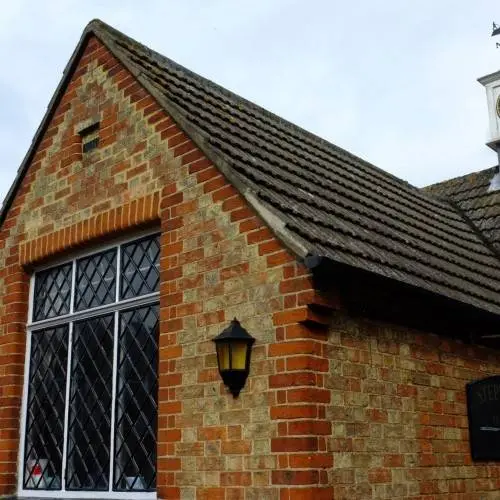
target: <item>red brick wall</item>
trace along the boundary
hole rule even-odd
[[[177,186],[166,186],[162,200],[163,243],[161,304],[162,338],[160,407],[159,494],[167,498],[225,499],[270,499],[331,498],[327,474],[319,469],[331,459],[326,454],[326,439],[317,437],[319,425],[329,426],[325,419],[325,404],[316,400],[321,391],[315,388],[322,383],[324,364],[318,367],[310,353],[324,353],[327,337],[317,335],[299,323],[309,318],[307,303],[312,301],[311,283],[304,270],[278,243],[236,192],[210,163],[202,158],[187,167],[190,188],[180,193]],[[220,382],[212,340],[234,316],[257,338],[252,355],[251,373],[245,388],[238,399],[233,399]],[[303,355],[288,360],[300,348]]]
[[[72,247],[96,245],[104,239],[144,225],[162,225],[158,472],[158,493],[161,498],[245,500],[291,500],[345,498],[438,498],[438,491],[450,499],[456,490],[473,499],[471,491],[495,486],[497,467],[469,465],[463,395],[464,382],[499,368],[483,351],[466,352],[457,344],[437,340],[433,337],[348,319],[339,312],[329,331],[324,327],[329,319],[310,304],[322,304],[322,311],[338,310],[338,300],[327,301],[314,293],[308,272],[288,253],[227,181],[99,42],[91,39],[52,118],[0,233],[0,495],[15,493],[29,275],[30,269],[50,257],[71,256]],[[255,338],[250,377],[238,400],[232,398],[222,384],[217,371],[212,338],[219,333],[236,316]],[[99,149],[82,157],[79,130],[99,119],[101,124]]]
[[[331,403],[327,408],[327,418],[332,424],[332,431],[328,439],[328,449],[335,465],[329,472],[329,481],[334,487],[335,499],[388,498],[407,498],[423,500],[448,499],[478,500],[500,498],[500,467],[492,463],[472,463],[470,458],[465,390],[465,383],[500,372],[500,359],[498,352],[485,348],[470,346],[434,335],[383,324],[350,318],[342,313],[335,317],[329,336],[327,354],[330,366],[325,385],[331,391]]]
[[[162,224],[158,471],[158,491],[161,498],[292,499],[327,490],[327,475],[319,471],[315,455],[325,460],[325,438],[317,439],[314,419],[325,419],[324,403],[315,404],[316,387],[323,375],[307,354],[287,365],[290,349],[324,349],[325,342],[299,323],[312,318],[306,303],[314,298],[305,272],[283,248],[234,189],[99,42],[91,39],[49,124],[2,229],[0,263],[7,263],[0,280],[0,297],[3,325],[0,335],[2,413],[0,417],[0,494],[12,494],[16,488],[19,423],[25,343],[29,269],[50,258],[71,255],[72,247],[97,245],[101,240],[145,224]],[[234,316],[256,337],[250,378],[239,399],[232,399],[219,380],[212,340]],[[82,157],[79,130],[98,120],[101,124],[99,149]],[[282,340],[291,341],[283,351]]]

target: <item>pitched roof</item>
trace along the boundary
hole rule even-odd
[[[500,189],[489,190],[494,177],[498,174],[498,166],[438,183],[424,188],[427,192],[438,198],[451,200],[459,206],[470,220],[499,253],[500,251]]]
[[[327,257],[331,261],[367,271],[432,292],[495,314],[500,314],[500,261],[481,236],[455,207],[428,194],[190,71],[96,19],[88,25],[52,101],[53,106],[87,37],[94,34],[128,68],[174,120],[240,191],[283,241],[301,258],[309,254]],[[16,190],[16,180],[0,214],[0,224],[4,219]],[[50,107],[30,150],[34,150],[39,136],[50,116]],[[29,151],[17,177],[23,177],[30,157]]]

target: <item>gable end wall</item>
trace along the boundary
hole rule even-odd
[[[313,456],[321,450],[313,428],[308,424],[291,440],[286,425],[314,413],[316,419],[325,420],[325,402],[315,402],[310,381],[315,381],[316,367],[307,365],[308,354],[289,376],[286,364],[290,349],[282,351],[281,342],[288,337],[306,342],[309,349],[321,354],[327,338],[316,336],[300,323],[311,319],[307,303],[315,299],[308,273],[281,245],[244,200],[103,45],[96,38],[91,38],[30,164],[2,228],[0,242],[0,297],[1,326],[0,333],[0,495],[15,494],[30,272],[40,264],[63,258],[84,245],[88,248],[144,226],[161,228],[161,303],[158,452],[158,493],[160,498],[248,498],[277,500],[291,491],[292,498],[314,492],[330,497],[326,474],[306,464],[290,468],[288,454]],[[252,356],[251,376],[238,400],[229,396],[218,375],[212,340],[236,316],[257,339]],[[79,131],[98,120],[100,124],[100,147],[95,151],[82,157]],[[292,383],[297,391],[293,405],[285,399]]]

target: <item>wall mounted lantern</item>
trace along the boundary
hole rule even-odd
[[[219,372],[224,383],[236,399],[244,386],[249,373],[251,352],[252,345],[254,344],[255,340],[241,325],[239,321],[235,318],[231,322],[229,326],[213,339],[216,345],[217,357]]]

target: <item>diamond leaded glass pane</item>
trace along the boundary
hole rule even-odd
[[[116,248],[108,251],[84,258],[77,261],[75,300],[75,310],[78,311],[114,302],[116,297]]]
[[[101,317],[74,323],[69,410],[66,486],[68,490],[108,490],[109,482],[110,456],[112,379],[114,315]]]
[[[158,304],[142,305],[134,309],[130,303],[128,310],[111,312],[74,322],[32,332],[24,456],[23,485],[25,489],[79,491],[154,491],[156,486],[156,463],[158,348]],[[116,299],[118,249],[114,248],[70,263],[37,273],[34,280],[32,321],[39,321],[114,303]],[[121,246],[119,300],[131,299],[159,291],[159,236],[150,236]],[[111,429],[114,375],[116,379],[114,427]],[[63,472],[63,450],[66,450],[66,466]],[[115,338],[115,316],[118,322]],[[112,442],[115,450],[111,456]]]
[[[158,291],[159,287],[159,268],[160,250],[159,237],[157,236],[150,237],[127,244],[122,246],[121,269],[121,291],[120,295],[121,299],[126,299]]]
[[[33,489],[60,490],[61,484],[65,403],[68,344],[68,325],[33,332],[31,339],[30,368],[27,409],[25,452],[24,489]]]
[[[158,304],[120,313],[120,323],[117,377],[114,473],[114,489],[119,491],[136,490],[154,490],[156,485],[156,458],[158,351]]]
[[[71,282],[72,278],[72,264],[70,263],[43,271],[37,273],[35,277],[35,284],[33,310],[33,320],[37,321],[70,313]]]

